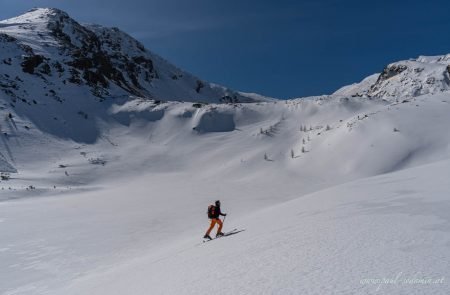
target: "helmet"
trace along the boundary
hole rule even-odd
[[[220,204],[220,200],[216,200],[215,203],[216,206],[220,206],[221,202]]]

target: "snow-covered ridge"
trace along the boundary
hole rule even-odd
[[[375,74],[368,77],[359,83],[343,87],[333,94],[343,96],[354,96],[383,99],[389,101],[399,101],[427,94],[434,94],[450,90],[450,54],[438,56],[423,56],[413,59],[392,63],[385,67],[381,74]]]

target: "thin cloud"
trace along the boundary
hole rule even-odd
[[[247,12],[241,12],[233,15],[225,14],[220,16],[214,15],[195,20],[191,19],[174,19],[166,18],[158,20],[154,19],[148,22],[144,27],[140,26],[138,30],[132,27],[130,34],[139,39],[157,39],[180,34],[193,33],[236,28],[236,29],[251,25],[252,26],[256,26],[264,22],[272,22],[282,20],[286,20],[286,21],[303,16],[299,11],[282,11],[262,12],[251,11]]]

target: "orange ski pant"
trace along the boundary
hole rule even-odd
[[[216,224],[220,225],[219,226],[217,232],[217,233],[221,233],[222,231],[223,222],[218,218],[213,218],[215,219],[211,219],[211,223],[209,228],[206,233],[206,235],[209,235],[211,231],[212,231]]]

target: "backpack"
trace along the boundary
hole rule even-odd
[[[208,218],[214,218],[215,212],[215,206],[213,205],[209,205],[208,208],[207,215],[208,213]]]

